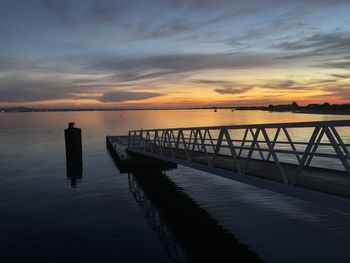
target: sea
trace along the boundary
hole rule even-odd
[[[301,114],[286,112],[246,111],[219,109],[216,113],[212,110],[152,110],[0,113],[0,262],[207,262],[225,262],[223,255],[229,255],[227,262],[239,262],[242,255],[257,261],[270,262],[350,262],[350,215],[315,204],[182,166],[168,171],[140,171],[136,174],[130,173],[120,173],[106,147],[106,135],[127,135],[129,130],[136,129],[270,123],[337,120],[350,118],[342,115]],[[82,129],[83,157],[83,175],[74,179],[67,177],[65,154],[64,131],[69,122],[75,122],[75,126]]]

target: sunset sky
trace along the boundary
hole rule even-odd
[[[0,106],[65,107],[176,107],[262,105],[296,102],[300,104],[317,103],[348,103],[350,99],[350,0],[331,0],[286,1],[280,0],[253,1],[205,0],[114,1],[110,0],[0,0]]]

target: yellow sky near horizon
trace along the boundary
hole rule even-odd
[[[186,107],[229,106],[247,106],[277,104],[286,104],[295,101],[300,105],[304,105],[312,103],[321,103],[328,102],[333,104],[338,103],[347,103],[348,101],[342,97],[338,90],[333,91],[332,86],[336,83],[337,87],[343,87],[350,86],[350,81],[346,78],[335,77],[336,74],[340,76],[345,74],[345,70],[329,70],[293,69],[269,69],[233,70],[216,70],[194,73],[182,79],[172,79],[168,81],[165,79],[151,79],[143,83],[134,83],[137,88],[137,92],[153,92],[159,94],[149,98],[133,100],[133,99],[117,102],[99,101],[104,92],[97,92],[80,93],[78,98],[57,99],[27,102],[7,103],[2,103],[3,106],[55,107],[87,107],[110,108],[108,107],[137,108],[162,108],[173,107],[177,108]],[[109,83],[112,87],[114,83]],[[141,84],[145,84],[144,89]]]

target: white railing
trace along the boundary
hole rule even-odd
[[[205,165],[215,168],[218,158],[223,156],[232,158],[237,173],[241,175],[245,174],[251,160],[260,160],[275,163],[279,171],[282,181],[287,184],[294,184],[297,177],[301,175],[304,167],[312,166],[345,171],[350,176],[350,155],[349,151],[350,133],[350,120],[342,120],[338,121],[307,122],[245,125],[179,128],[136,130],[129,131],[128,142],[128,150],[142,152],[154,157],[165,156],[174,160],[181,159],[193,163],[193,158],[200,153],[205,159]],[[283,167],[284,162],[298,165],[298,169],[292,179],[288,178]]]

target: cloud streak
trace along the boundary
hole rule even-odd
[[[86,95],[78,95],[89,93],[93,94],[97,92],[99,88],[94,85],[90,85],[74,84],[68,81],[58,79],[53,77],[49,78],[34,79],[30,77],[20,77],[17,75],[12,76],[0,79],[1,86],[0,91],[0,102],[30,102],[51,100],[60,99],[73,99],[86,98]],[[94,98],[94,95],[90,95],[91,98]]]
[[[250,87],[226,87],[224,88],[218,88],[214,90],[216,92],[223,95],[228,95],[239,94],[244,93],[250,90],[252,88]]]
[[[124,59],[116,58],[110,59],[112,58],[101,59],[96,63],[91,64],[87,67],[91,69],[115,74],[115,80],[124,81],[133,81],[142,79],[159,78],[175,74],[197,72],[195,71],[212,70],[225,69],[230,70],[239,69],[256,68],[264,66],[265,67],[270,64],[279,63],[272,59],[272,54],[235,53],[218,53],[206,54],[173,54],[145,57]],[[150,71],[153,73],[145,73]]]
[[[274,45],[271,47],[280,50],[284,52],[289,52],[290,54],[279,57],[278,59],[287,60],[296,60],[310,58],[317,58],[318,61],[322,58],[326,58],[326,60],[321,62],[317,61],[314,61],[313,66],[323,68],[334,68],[345,69],[350,68],[350,60],[348,59],[348,55],[350,52],[350,39],[349,32],[332,32],[330,33],[316,33],[306,37],[293,41],[284,41]]]
[[[121,102],[132,101],[143,100],[155,97],[158,97],[162,95],[161,93],[145,92],[135,92],[119,91],[115,91],[113,92],[109,92],[104,94],[98,99],[102,102]]]

